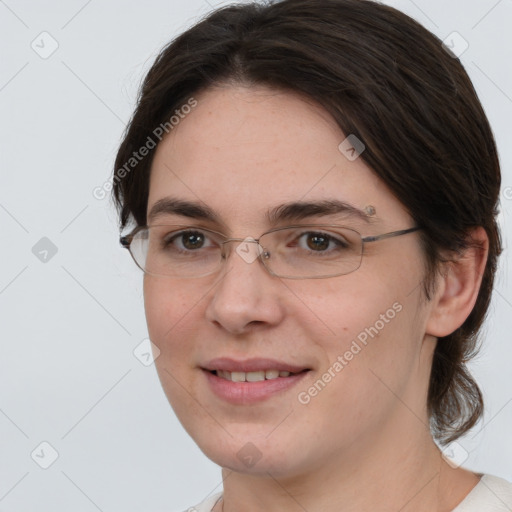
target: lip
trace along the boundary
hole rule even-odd
[[[300,373],[286,377],[278,377],[274,379],[254,382],[235,382],[219,377],[206,369],[202,369],[211,390],[216,396],[229,403],[235,405],[248,405],[263,401],[289,390],[305,377],[310,371],[304,371]]]
[[[201,366],[201,368],[209,371],[222,370],[232,372],[250,372],[268,370],[272,370],[287,371],[291,373],[296,373],[310,369],[304,366],[298,366],[273,359],[265,358],[255,358],[244,360],[237,360],[225,357],[211,359],[209,362]]]

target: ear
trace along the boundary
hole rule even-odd
[[[473,244],[460,255],[456,255],[453,261],[443,264],[443,270],[438,277],[436,292],[431,304],[431,310],[426,327],[426,333],[438,337],[443,337],[449,335],[462,325],[470,314],[476,302],[487,260],[489,242],[485,230],[480,226],[468,232],[468,237]]]

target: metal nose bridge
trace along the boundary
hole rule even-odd
[[[259,239],[255,239],[251,237],[248,237],[244,238],[229,238],[220,243],[223,245],[226,243],[234,241],[247,242],[259,243]]]

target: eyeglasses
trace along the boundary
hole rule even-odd
[[[235,251],[248,263],[253,263],[258,258],[271,275],[282,278],[295,279],[309,279],[334,277],[351,273],[360,268],[365,243],[370,243],[407,234],[422,229],[417,227],[385,233],[380,235],[363,237],[354,229],[337,225],[325,225],[307,224],[272,229],[262,234],[258,239],[250,238],[229,238],[221,233],[200,227],[177,225],[158,225],[137,227],[132,233],[120,238],[121,245],[129,250],[136,264],[146,273],[151,275],[176,278],[194,278],[206,276],[217,272],[227,258],[226,243],[231,242],[240,242]]]

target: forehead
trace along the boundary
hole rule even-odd
[[[363,210],[369,204],[374,205],[379,217],[385,216],[390,220],[403,218],[405,211],[383,183],[360,157],[351,161],[338,147],[346,138],[330,115],[318,105],[296,94],[263,88],[225,87],[210,89],[195,97],[198,105],[178,123],[157,147],[151,171],[148,211],[158,201],[168,196],[203,203],[213,210],[228,223],[250,223],[263,227],[268,210],[287,202],[306,201],[341,200]]]

